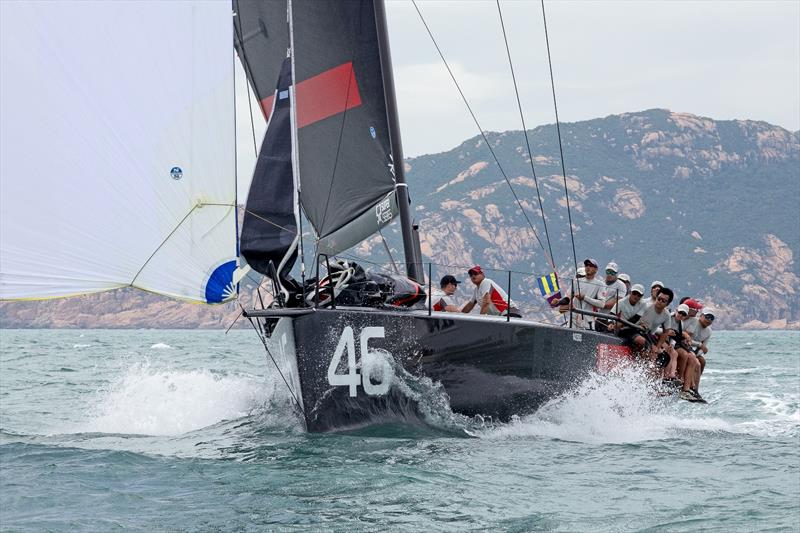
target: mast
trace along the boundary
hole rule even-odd
[[[418,282],[425,280],[421,262],[421,256],[415,243],[418,236],[413,230],[408,189],[404,172],[404,162],[397,109],[391,58],[386,19],[384,0],[374,0],[376,22],[380,60],[386,104],[386,109],[389,128],[389,135],[399,211],[407,275]]]

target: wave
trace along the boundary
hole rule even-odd
[[[89,420],[78,429],[80,433],[131,434],[162,436],[175,436],[210,426],[225,420],[233,420],[252,415],[275,394],[275,386],[273,382],[252,376],[240,375],[222,375],[206,369],[191,371],[153,368],[148,361],[132,366],[115,382],[105,390],[99,392]]]
[[[766,417],[740,423],[738,426],[742,432],[763,437],[800,436],[800,397],[796,394],[789,394],[785,393],[777,395],[766,392],[745,392],[743,397],[753,403],[753,410],[767,416]]]
[[[715,374],[729,375],[732,374],[750,374],[764,369],[757,368],[748,368],[726,369],[720,369],[706,368],[703,373],[704,375]]]
[[[159,350],[167,350],[174,349],[173,347],[168,344],[159,342],[151,346],[150,349]]]
[[[569,441],[596,444],[618,444],[678,438],[688,431],[733,431],[734,427],[725,420],[714,417],[702,417],[690,411],[697,406],[677,401],[672,393],[668,396],[659,396],[660,389],[648,377],[646,368],[635,366],[617,369],[605,375],[593,373],[573,389],[548,402],[531,415],[516,418],[509,423],[478,434],[484,438],[541,437]]]

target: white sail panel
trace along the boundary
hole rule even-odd
[[[163,294],[203,302],[221,301],[231,291],[230,278],[236,259],[234,99],[231,7],[229,2],[115,2],[111,1],[55,2],[1,2],[0,141],[0,299],[57,297],[106,290],[130,285]]]

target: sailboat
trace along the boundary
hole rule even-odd
[[[203,304],[216,304],[236,299],[241,280],[257,272],[274,285],[274,301],[244,311],[295,401],[306,429],[315,432],[357,427],[386,420],[410,403],[399,386],[405,376],[423,376],[441,384],[455,412],[504,420],[530,411],[574,384],[610,355],[625,350],[615,336],[514,318],[438,312],[425,305],[425,275],[407,190],[383,0],[224,2],[85,3],[2,3],[2,256],[0,260],[0,299],[67,297],[129,286]],[[240,227],[237,216],[234,64],[237,55],[267,121]],[[335,256],[376,233],[399,217],[405,255],[405,273],[373,273]],[[313,253],[303,242],[304,219],[313,226]],[[291,276],[300,260],[300,280]],[[306,256],[313,257],[313,269],[306,269]]]

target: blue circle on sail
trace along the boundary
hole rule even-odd
[[[182,178],[183,172],[182,174],[182,169],[176,166],[171,169],[170,173],[171,177],[175,180],[179,180]]]
[[[375,139],[377,135],[376,130],[374,127],[375,126],[370,126],[370,133],[373,139]]]
[[[236,284],[233,283],[233,274],[237,267],[237,260],[231,260],[217,267],[210,276],[206,285],[205,292],[205,298],[208,303],[220,303],[234,298],[238,292]]]

